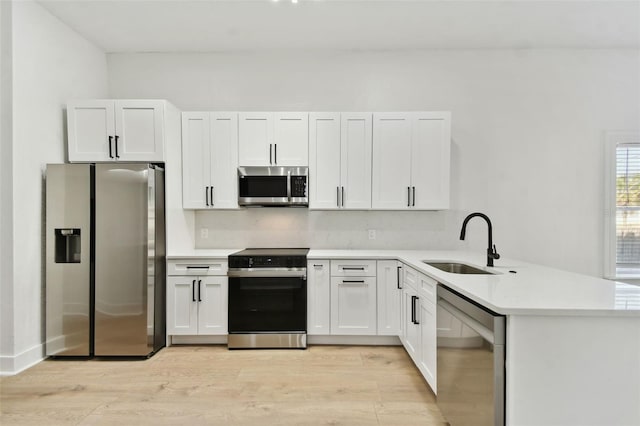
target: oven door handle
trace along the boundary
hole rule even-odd
[[[289,277],[298,277],[306,279],[306,268],[292,269],[287,268],[277,269],[265,269],[261,270],[260,268],[234,269],[229,268],[227,275],[232,278],[256,278]]]

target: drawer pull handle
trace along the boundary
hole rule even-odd
[[[341,269],[346,270],[360,270],[364,271],[366,269],[363,267],[344,267]]]
[[[209,266],[204,265],[202,266],[186,266],[186,269],[208,269],[211,267]]]
[[[343,280],[342,283],[345,284],[354,284],[356,283],[363,284],[366,282],[363,280]]]

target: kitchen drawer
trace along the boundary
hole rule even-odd
[[[348,260],[331,260],[331,276],[351,276],[366,277],[368,276],[375,277],[377,265],[375,260],[355,260],[352,259]]]
[[[418,282],[420,274],[414,269],[404,264],[402,266],[403,271],[402,277],[403,275],[403,286],[408,286],[416,290],[418,289]]]
[[[435,304],[437,299],[436,296],[437,281],[423,274],[418,274],[418,286],[417,290],[420,297],[422,297],[431,302]]]
[[[222,259],[202,258],[192,258],[190,259],[169,260],[167,263],[167,274],[170,276],[176,276],[195,275],[199,276],[214,275],[226,275],[228,268],[228,262],[226,258]]]

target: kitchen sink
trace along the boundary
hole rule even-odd
[[[424,260],[423,263],[449,273],[464,274],[494,274],[494,273],[481,269],[463,263],[451,262],[437,262]]]

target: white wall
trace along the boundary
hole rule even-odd
[[[13,320],[13,238],[12,225],[13,221],[12,198],[13,186],[12,172],[13,168],[12,159],[12,42],[12,2],[0,2],[0,325],[0,357],[6,353],[12,353],[14,337],[12,328]],[[4,366],[0,365],[1,372]]]
[[[7,323],[3,315],[1,334],[13,337],[2,341],[0,370],[4,373],[20,370],[42,358],[44,298],[44,238],[42,226],[44,219],[44,188],[43,183],[45,164],[65,162],[66,136],[64,108],[67,100],[75,98],[107,97],[107,66],[105,53],[81,37],[36,3],[29,1],[12,3],[13,73],[13,142],[12,208],[13,248],[12,275],[7,282],[3,274],[2,286],[12,286],[12,316]]]
[[[312,247],[407,248],[465,247],[483,251],[486,246],[486,228],[482,222],[471,222],[466,243],[456,241],[462,218],[472,211],[485,211],[494,221],[494,241],[502,255],[598,276],[603,272],[603,131],[618,129],[637,129],[640,110],[640,60],[638,50],[525,50],[435,50],[391,52],[289,51],[194,54],[108,54],[110,97],[167,98],[183,110],[284,110],[339,111],[452,110],[452,210],[438,213],[342,212],[329,213],[266,209],[237,212],[197,212],[195,228],[206,227],[210,229],[208,240],[196,239],[196,247],[237,247],[267,245],[307,245]],[[378,239],[370,242],[366,237],[367,228],[378,228]]]

